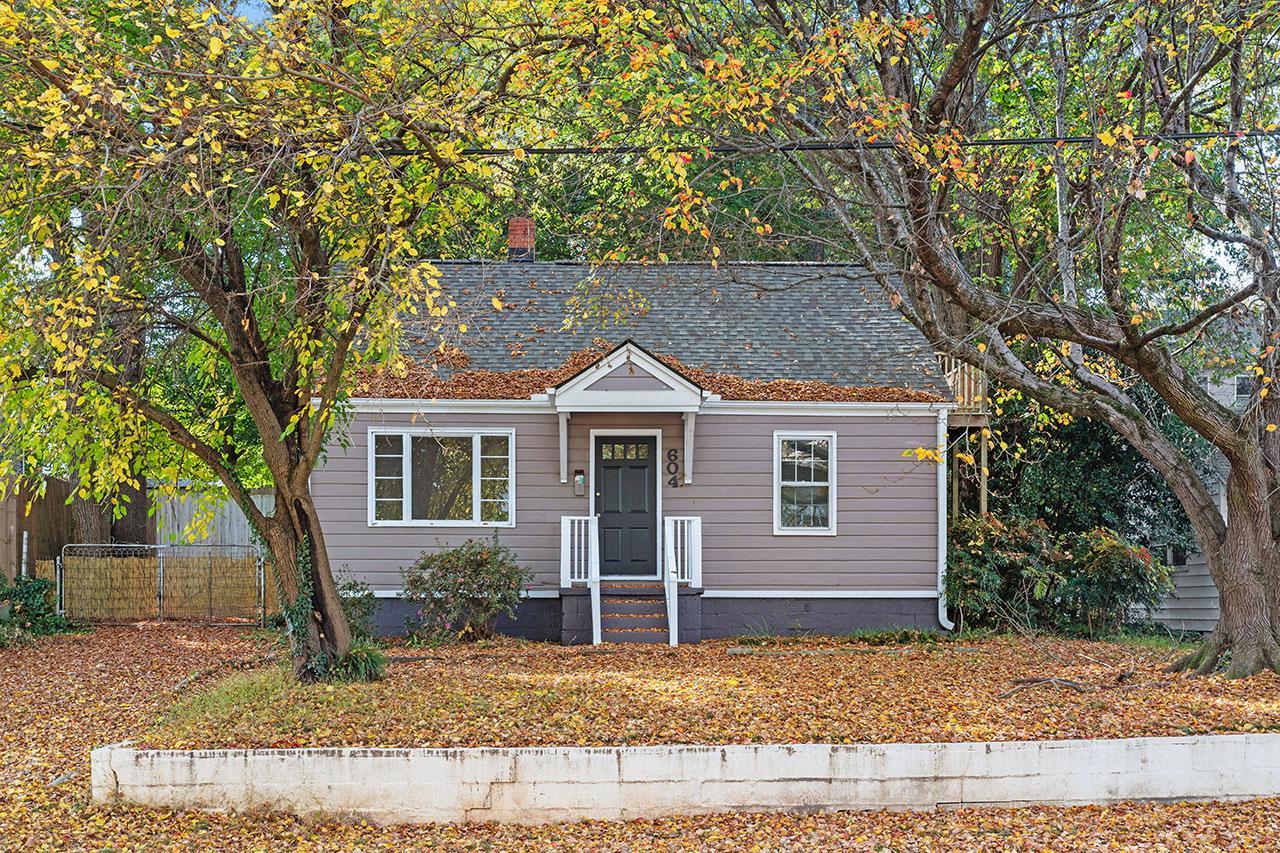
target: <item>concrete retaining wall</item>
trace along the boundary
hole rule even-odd
[[[103,747],[92,752],[92,785],[95,802],[122,800],[158,807],[244,810],[264,807],[301,814],[341,814],[387,823],[490,820],[531,823],[590,818],[614,819],[731,811],[874,809],[928,809],[962,805],[1099,804],[1124,800],[1245,799],[1280,795],[1280,734],[1110,740],[866,745],[774,745],[473,749],[341,749],[165,751],[136,750],[124,745]]]

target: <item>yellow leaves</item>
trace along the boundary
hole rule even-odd
[[[225,44],[221,38],[217,36],[213,36],[209,39],[208,48],[208,57],[215,60],[224,53]]]
[[[1265,428],[1268,433],[1277,431],[1277,424],[1273,423],[1268,423]]]
[[[903,458],[913,458],[917,461],[929,461],[941,464],[943,461],[943,453],[941,448],[916,447],[908,450],[904,450],[902,454]]]
[[[491,304],[495,311],[501,312],[504,307],[502,301],[497,296],[491,297]]]

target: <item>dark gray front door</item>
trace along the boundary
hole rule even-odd
[[[599,520],[601,575],[618,575],[657,576],[656,532],[657,528],[656,487],[656,442],[654,437],[602,437],[596,437],[595,508]]]

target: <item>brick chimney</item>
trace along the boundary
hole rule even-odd
[[[508,261],[513,262],[532,262],[536,260],[535,228],[534,220],[527,216],[517,216],[509,218],[508,225]]]

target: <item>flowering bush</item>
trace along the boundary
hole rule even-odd
[[[404,593],[406,598],[422,605],[418,618],[418,629],[468,640],[492,638],[497,617],[504,613],[513,618],[523,592],[531,580],[531,574],[517,563],[513,552],[495,539],[491,541],[470,539],[456,547],[422,555],[416,563],[404,570]]]

